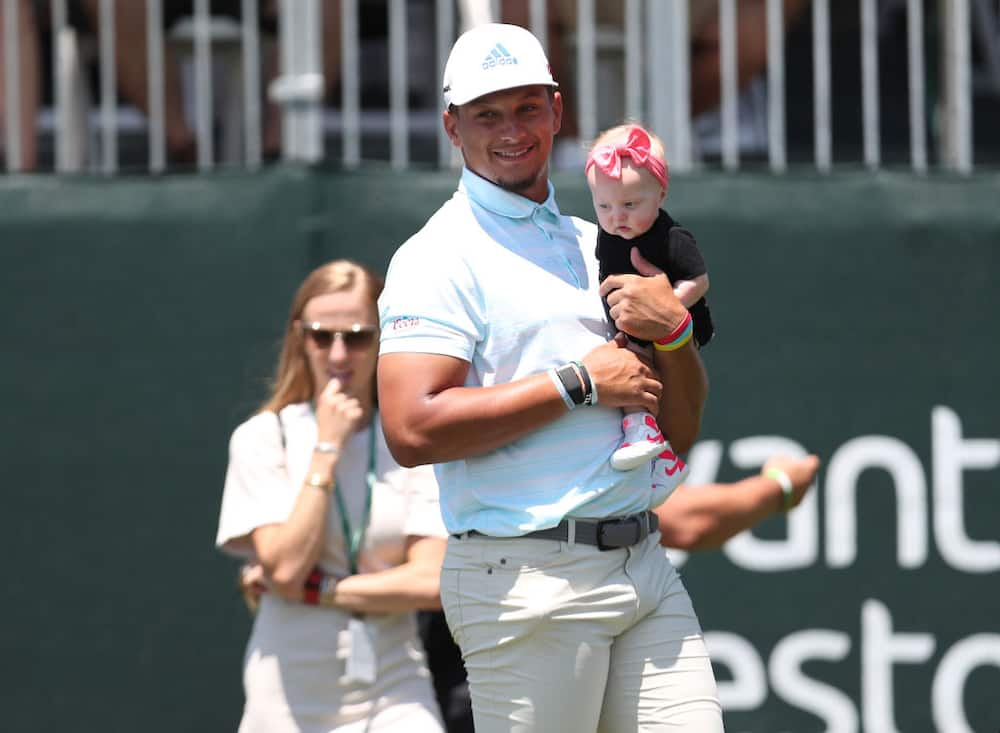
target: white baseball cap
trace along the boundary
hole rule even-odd
[[[508,24],[483,24],[463,33],[452,47],[443,75],[443,92],[446,105],[462,105],[484,95],[501,90],[530,85],[559,86],[553,79],[549,62],[537,38],[525,28]]]

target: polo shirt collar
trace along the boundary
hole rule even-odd
[[[466,167],[463,167],[460,186],[475,203],[494,214],[513,219],[530,219],[537,224],[543,221],[550,224],[558,223],[560,213],[555,198],[554,186],[551,181],[547,181],[548,193],[545,202],[537,203],[527,198],[501,188],[478,175]]]

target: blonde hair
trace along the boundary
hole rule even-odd
[[[303,332],[297,325],[308,302],[315,297],[361,287],[372,304],[376,303],[384,285],[383,279],[364,266],[349,260],[334,260],[313,270],[300,285],[293,299],[287,321],[282,347],[270,397],[261,405],[258,412],[278,412],[287,405],[310,400],[314,397],[314,382],[310,367],[305,355]]]
[[[600,145],[625,142],[628,138],[631,129],[638,128],[646,132],[650,139],[650,153],[664,163],[665,168],[668,167],[665,152],[665,147],[661,139],[642,125],[635,122],[625,122],[601,132],[591,145],[590,152]]]

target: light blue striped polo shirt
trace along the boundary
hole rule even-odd
[[[548,198],[542,205],[498,187],[464,168],[457,192],[393,255],[380,301],[381,353],[415,352],[449,355],[470,362],[466,386],[487,386],[510,382],[582,357],[612,335],[598,292],[598,270],[594,252],[597,228],[586,220],[560,215],[550,182]],[[451,534],[474,529],[494,536],[514,536],[555,525],[565,516],[598,518],[623,515],[657,506],[666,496],[653,494],[650,463],[627,473],[613,470],[607,462],[622,439],[620,408],[579,407],[533,433],[492,452],[436,466],[444,523]]]

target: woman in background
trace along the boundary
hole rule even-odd
[[[240,733],[295,731],[441,732],[441,722],[412,611],[439,608],[439,572],[446,542],[431,468],[402,469],[386,448],[376,408],[374,376],[378,349],[377,301],[382,281],[360,265],[340,259],[316,269],[304,280],[293,300],[272,395],[257,413],[233,432],[216,544],[223,550],[248,559],[246,582],[263,591],[244,660],[245,704]]]

